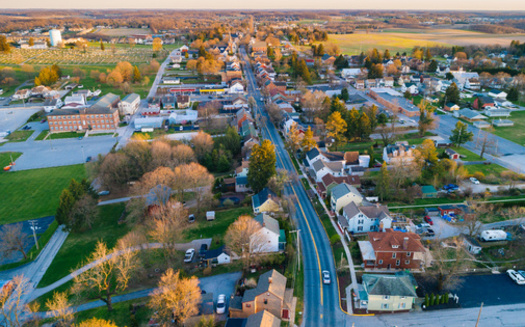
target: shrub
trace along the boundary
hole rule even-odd
[[[444,295],[445,299],[445,302],[443,303],[448,303],[449,301],[449,293],[445,293]]]
[[[430,300],[428,294],[425,294],[424,306],[425,305],[427,307],[429,306]]]
[[[211,275],[212,271],[212,270],[211,266],[206,267],[203,271],[203,275],[205,276],[207,276]]]
[[[472,176],[481,181],[485,179],[485,175],[482,172],[479,171],[475,172]]]
[[[434,293],[432,293],[430,297],[430,306],[431,306],[435,305],[435,301],[436,299]]]
[[[336,243],[341,241],[341,237],[337,234],[330,236],[330,242],[333,246]]]

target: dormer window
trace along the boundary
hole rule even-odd
[[[396,249],[399,248],[399,245],[392,245],[392,248]]]

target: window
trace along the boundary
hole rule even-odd
[[[408,257],[412,256],[411,255],[411,252],[407,252],[406,255]]]
[[[389,308],[389,304],[385,303],[383,303],[382,305],[381,303],[381,308],[384,309],[388,309]]]
[[[392,258],[396,258],[396,253],[395,251],[392,255]]]
[[[401,303],[399,304],[398,305],[399,310],[400,309],[404,309],[406,307],[406,303]]]
[[[252,305],[248,303],[244,306],[246,306],[246,308],[250,308],[251,306]]]
[[[410,260],[406,260],[405,263],[407,265],[411,264],[410,263]]]
[[[385,301],[386,300],[390,299],[390,296],[386,295],[384,297]]]
[[[363,231],[363,226],[358,226],[357,231]]]
[[[264,299],[264,303],[265,305],[268,304],[268,300],[266,299]]]
[[[383,260],[379,260],[379,263],[380,265],[383,264]]]
[[[364,222],[364,220],[358,220],[358,224],[363,224]]]
[[[399,266],[400,264],[400,260],[396,260],[396,266]]]

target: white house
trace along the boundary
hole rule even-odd
[[[364,72],[360,69],[362,68],[343,68],[341,72],[341,77],[345,79],[356,78],[361,74]]]
[[[140,95],[136,94],[137,93],[133,93],[128,95],[124,98],[124,99],[120,101],[118,105],[120,114],[125,115],[132,115],[138,110],[140,103]]]
[[[63,105],[63,103],[61,99],[48,99],[43,103],[43,107],[46,113],[48,113],[56,109],[58,109],[62,107]]]
[[[250,243],[251,252],[257,252],[261,253],[270,252],[278,252],[285,249],[283,245],[280,249],[280,240],[281,232],[279,226],[279,222],[275,219],[265,213],[261,213],[253,219],[262,227],[250,237]]]
[[[186,110],[177,110],[171,113],[169,117],[170,124],[181,124],[191,122],[193,123],[197,121],[198,117],[198,111],[194,110],[188,110],[190,109]]]
[[[489,96],[496,99],[505,100],[507,96],[507,93],[503,91],[499,90],[490,90],[488,94],[488,96]]]
[[[338,213],[340,209],[353,202],[355,203],[360,206],[363,200],[363,197],[356,188],[352,186],[345,183],[342,183],[332,188],[331,193],[331,211]]]
[[[394,144],[390,144],[384,148],[383,153],[383,160],[388,164],[395,162],[399,162],[406,163],[412,162],[414,160],[413,147],[409,146],[407,141],[399,141]]]
[[[411,95],[415,95],[419,93],[419,90],[417,86],[413,83],[407,83],[402,85],[401,90],[403,93],[407,91],[407,90],[409,91]]]
[[[335,177],[341,177],[345,175],[344,168],[345,166],[343,162],[339,161],[331,162],[333,161],[316,160],[312,165],[310,169],[310,174],[317,182],[321,182],[323,177],[328,174],[330,174]]]
[[[238,81],[234,81],[236,82],[233,82],[229,89],[229,93],[231,94],[244,93],[244,87],[242,83]]]
[[[225,247],[226,246],[221,246],[220,248],[212,250],[208,250],[205,255],[204,260],[208,261],[208,265],[215,265],[228,264],[230,263],[232,258],[230,254]]]
[[[392,223],[392,218],[391,218],[387,207],[382,205],[358,206],[356,203],[352,202],[343,208],[343,215],[338,218],[339,225],[348,232],[357,233],[361,233],[384,230],[391,227]]]

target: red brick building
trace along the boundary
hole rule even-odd
[[[369,241],[358,241],[365,268],[382,269],[419,269],[424,266],[424,260],[425,248],[421,243],[419,235],[408,232],[394,231],[391,229],[386,229],[385,232],[368,232]]]

